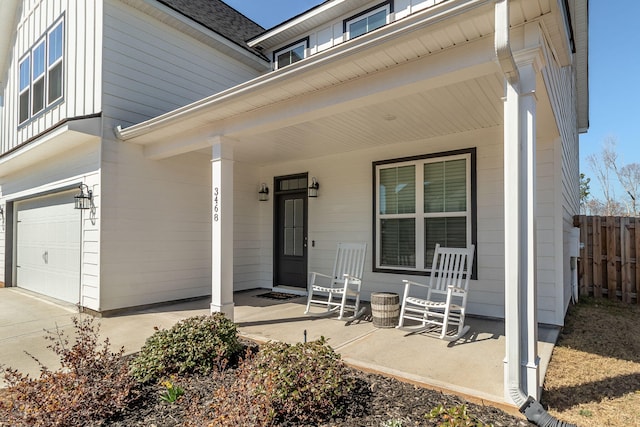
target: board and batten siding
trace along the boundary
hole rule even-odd
[[[104,61],[103,84],[104,114],[124,127],[155,117],[229,88],[258,76],[257,71],[138,10],[116,0],[106,0],[104,10]]]
[[[23,3],[17,29],[17,34],[11,54],[11,59],[4,94],[4,107],[0,110],[2,114],[0,128],[0,155],[41,134],[66,119],[91,115],[100,112],[101,104],[100,76],[102,65],[101,53],[102,1],[66,0],[28,0]],[[50,108],[45,105],[44,111],[31,118],[23,125],[18,125],[19,62],[61,17],[64,17],[63,88],[63,101],[54,103]]]
[[[379,0],[370,3],[316,28],[306,34],[300,35],[293,40],[280,44],[266,54],[271,58],[273,53],[299,40],[307,37],[309,38],[308,55],[312,55],[337,45],[344,41],[344,20],[383,3]],[[394,0],[394,13],[390,15],[390,20],[398,20],[446,0]]]

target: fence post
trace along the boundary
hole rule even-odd
[[[601,217],[597,216],[593,216],[592,219],[593,252],[593,293],[594,297],[602,297],[602,291],[601,293],[603,276],[602,261],[602,230]]]
[[[622,301],[630,304],[631,300],[630,290],[631,286],[631,266],[630,257],[631,253],[630,222],[630,217],[624,217],[620,219],[621,256],[620,258],[621,270],[621,287]]]

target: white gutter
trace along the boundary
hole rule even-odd
[[[521,229],[520,218],[520,213],[516,204],[505,201],[505,221],[516,221],[514,225],[507,227],[505,222],[505,331],[507,342],[507,377],[506,381],[509,395],[520,408],[527,400],[527,395],[522,389],[522,383],[520,367],[521,354],[520,350],[522,313],[520,307],[520,270],[521,270],[519,253]],[[519,85],[520,77],[510,45],[509,10],[509,0],[497,0],[495,7],[495,49],[499,64],[507,81],[507,99],[514,97],[519,100]],[[507,134],[518,139],[518,143],[509,142],[509,146],[505,147],[505,152],[515,145],[512,155],[519,159],[518,149],[520,145],[520,129],[521,125],[517,107],[515,117],[505,117],[505,140]],[[519,192],[519,176],[521,170],[513,171],[513,166],[505,154],[505,182],[516,187]],[[518,175],[518,182],[512,182],[512,175]],[[505,188],[505,198],[508,193]]]
[[[509,15],[509,0],[496,0],[495,9],[495,52],[506,81],[506,100],[510,105],[505,110],[504,126],[505,130],[505,162],[504,167],[505,189],[505,327],[507,362],[505,384],[509,396],[528,420],[540,426],[547,427],[577,427],[558,420],[547,413],[539,402],[524,391],[521,371],[522,357],[522,327],[525,316],[524,310],[532,307],[523,307],[523,284],[536,285],[523,278],[522,269],[536,267],[527,265],[527,260],[521,256],[521,251],[530,251],[528,239],[521,238],[529,232],[529,223],[522,225],[522,209],[527,209],[527,203],[522,203],[522,197],[529,197],[521,184],[521,164],[522,136],[523,118],[520,112],[520,75],[510,46]],[[534,316],[526,319],[530,322],[537,323]],[[513,198],[515,193],[517,200],[507,200]],[[537,328],[537,324],[527,326]]]
[[[491,3],[496,0],[451,0],[440,4],[443,8],[428,9],[403,19],[400,24],[393,23],[372,32],[319,53],[285,68],[258,77],[211,96],[146,121],[124,129],[118,125],[114,130],[116,137],[124,141],[132,139],[145,134],[153,130],[168,126],[202,110],[215,106],[227,101],[251,94],[271,84],[278,84],[289,79],[292,79],[323,66],[328,66],[348,56],[361,52],[412,32]]]

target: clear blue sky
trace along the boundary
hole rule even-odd
[[[589,47],[590,109],[590,127],[588,132],[580,136],[580,151],[581,171],[595,180],[585,159],[590,154],[599,152],[605,139],[610,136],[617,140],[617,150],[624,163],[640,162],[640,136],[635,128],[640,122],[640,50],[640,32],[637,27],[640,14],[640,0],[589,0],[590,26]],[[323,0],[225,0],[228,4],[266,28],[270,28],[306,10],[323,2]],[[592,193],[597,197],[597,185],[592,182]]]

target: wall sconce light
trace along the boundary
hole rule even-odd
[[[312,181],[310,186],[308,188],[308,197],[313,198],[317,198],[318,196],[318,192],[319,184],[317,181],[316,177],[312,177]]]
[[[260,190],[258,191],[259,197],[259,201],[268,201],[269,199],[269,190],[266,184],[267,183],[262,183],[261,186]]]
[[[79,209],[84,210],[91,209],[92,205],[92,192],[86,184],[79,184],[80,193],[74,196],[75,202],[75,209]],[[85,192],[86,189],[86,194]]]
[[[2,206],[0,206],[0,221],[2,225],[3,229],[4,229],[5,222],[5,218],[4,207]]]

